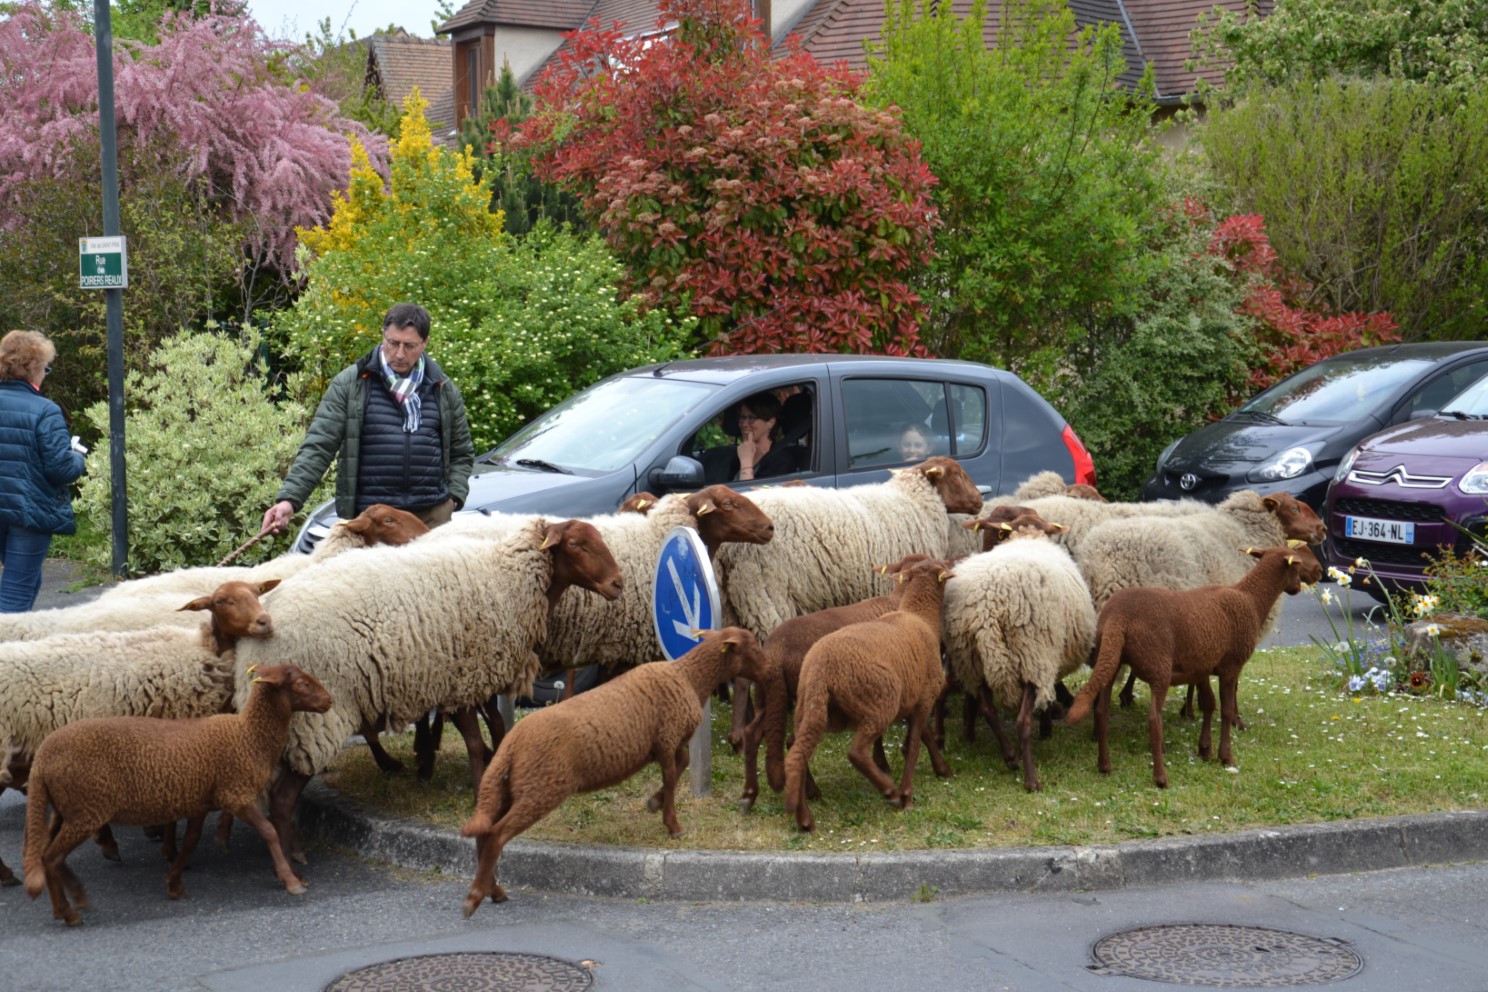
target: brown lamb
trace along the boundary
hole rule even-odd
[[[805,778],[810,759],[826,732],[855,728],[848,758],[889,803],[905,809],[912,805],[913,774],[921,742],[928,748],[935,773],[943,777],[951,774],[929,729],[930,716],[945,683],[941,660],[941,612],[945,583],[952,575],[943,562],[931,559],[911,566],[897,577],[903,587],[899,608],[875,619],[853,624],[825,636],[809,650],[802,665],[796,711],[795,738],[786,760],[785,804],[801,831],[811,831],[816,826],[807,802]],[[872,759],[873,744],[894,721],[908,718],[902,779],[899,787]]]
[[[468,918],[486,897],[501,903],[508,897],[495,876],[496,864],[506,844],[575,793],[593,791],[620,783],[654,761],[662,768],[662,786],[646,804],[652,812],[660,810],[670,836],[681,834],[674,803],[678,780],[689,763],[689,743],[702,719],[703,705],[717,684],[742,672],[778,692],[778,682],[754,636],[740,627],[706,632],[700,644],[675,661],[644,664],[584,693],[527,715],[507,733],[480,783],[475,812],[460,833],[477,838],[478,868],[462,910]]]
[[[1255,650],[1265,618],[1282,592],[1297,594],[1304,584],[1317,581],[1322,571],[1312,551],[1303,546],[1247,549],[1258,562],[1235,584],[1207,586],[1183,591],[1137,586],[1116,591],[1100,611],[1097,624],[1094,672],[1068,709],[1067,724],[1078,723],[1094,705],[1099,772],[1107,774],[1112,770],[1106,738],[1112,684],[1119,665],[1125,664],[1151,688],[1148,723],[1154,782],[1161,789],[1169,785],[1163,758],[1162,708],[1171,685],[1195,685],[1203,717],[1197,754],[1203,761],[1211,757],[1211,726],[1215,702],[1209,676],[1218,675],[1221,707],[1219,760],[1232,768],[1231,728],[1237,717],[1237,691],[1240,672]]]
[[[648,491],[640,491],[628,497],[618,505],[616,512],[634,512],[644,515],[658,502],[659,497]]]
[[[39,748],[31,770],[24,848],[25,889],[33,899],[46,887],[51,897],[54,917],[74,926],[82,922],[77,910],[88,908],[87,892],[65,861],[69,852],[108,821],[146,826],[186,818],[189,822],[183,846],[167,872],[167,892],[173,900],[184,893],[180,877],[209,811],[218,807],[253,825],[268,846],[279,879],[291,894],[304,894],[306,885],[292,872],[274,828],[256,805],[283,753],[293,712],[326,712],[333,701],[322,684],[293,665],[257,669],[254,691],[241,712],[180,721],[128,716],[77,721],[51,734]]]
[[[764,704],[752,705],[748,695],[749,683],[742,678],[735,680],[730,743],[743,753],[745,781],[739,807],[747,813],[758,798],[758,751],[761,741],[765,741],[767,779],[772,790],[779,793],[784,785],[785,724],[787,712],[794,705],[802,663],[809,649],[825,635],[854,623],[875,619],[897,608],[905,586],[896,583],[894,591],[849,605],[829,608],[787,620],[769,634],[763,646],[772,671],[778,671],[784,690],[784,707],[777,711]],[[915,553],[897,563],[875,569],[877,573],[892,578],[919,561],[929,560],[927,555]],[[808,798],[820,798],[808,769],[805,774]],[[875,743],[875,764],[888,769],[880,741]]]

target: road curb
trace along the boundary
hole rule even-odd
[[[942,897],[1007,892],[1096,890],[1200,882],[1242,881],[1355,872],[1488,859],[1488,811],[1476,810],[1257,829],[1222,835],[1170,837],[1105,845],[827,855],[594,847],[515,840],[503,853],[499,873],[503,885],[557,893],[671,901],[904,902],[930,891]],[[452,831],[381,815],[313,780],[299,803],[299,824],[304,837],[408,868],[470,878],[475,866],[475,842]]]

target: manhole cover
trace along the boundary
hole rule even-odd
[[[580,965],[544,956],[513,953],[472,952],[441,954],[400,959],[367,967],[342,976],[327,986],[325,992],[488,992],[582,992],[593,986],[592,972]]]
[[[1362,969],[1362,959],[1342,942],[1268,928],[1221,924],[1181,924],[1129,929],[1102,938],[1091,949],[1097,964],[1089,967],[1096,974],[1119,975],[1167,983],[1219,988],[1277,988],[1323,984],[1350,977]]]

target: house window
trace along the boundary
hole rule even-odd
[[[467,105],[467,116],[476,116],[480,110],[481,86],[479,42],[468,47],[466,51]]]

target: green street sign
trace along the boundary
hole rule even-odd
[[[113,288],[127,288],[128,282],[126,238],[122,236],[79,239],[80,265],[80,288],[108,289]]]

